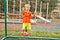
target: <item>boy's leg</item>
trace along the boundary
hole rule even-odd
[[[25,34],[25,29],[26,23],[23,23],[22,25],[22,29],[21,36],[24,36]]]
[[[24,30],[22,30],[21,35],[22,36],[26,35],[24,34]]]
[[[32,24],[28,23],[27,24],[25,32],[26,30],[26,36],[29,36],[30,35],[29,32],[31,29],[31,25]]]

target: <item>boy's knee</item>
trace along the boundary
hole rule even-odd
[[[27,32],[27,28],[25,31]]]

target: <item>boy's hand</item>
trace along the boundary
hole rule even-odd
[[[36,14],[38,13],[34,13],[34,16],[38,15]]]

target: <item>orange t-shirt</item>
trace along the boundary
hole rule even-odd
[[[30,23],[30,19],[32,14],[29,10],[29,12],[27,11],[23,11],[22,15],[23,19],[23,23]]]

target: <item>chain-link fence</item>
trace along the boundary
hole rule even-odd
[[[31,5],[31,8],[30,11],[34,14],[36,12],[36,14],[37,14],[47,19],[55,19],[55,18],[60,18],[60,12],[59,11],[60,9],[59,8],[60,7],[59,4],[60,3],[59,0],[6,0],[7,4],[6,4],[7,6],[6,7],[7,7],[7,15],[8,15],[7,21],[9,22],[7,23],[8,35],[11,35],[12,36],[12,38],[14,37],[15,38],[14,35],[19,35],[17,37],[20,38],[20,30],[21,30],[21,28],[22,27],[20,23],[21,22],[19,18],[19,14],[21,13],[21,8],[24,6],[24,4],[29,3]],[[47,27],[46,24],[43,27],[41,27],[44,22],[44,21],[40,22],[40,19],[36,18],[36,19],[38,19],[39,22],[40,22],[41,25],[38,25],[38,26],[37,25],[32,25],[32,31],[30,32],[31,36],[34,36],[34,37],[28,38],[28,37],[26,39],[23,39],[23,40],[26,40],[27,39],[28,40],[29,39],[29,40],[50,40],[50,38],[48,39],[48,38],[40,38],[42,36],[42,37],[45,36],[46,37],[48,36],[48,33],[51,33],[49,31],[52,31],[53,30],[53,31],[56,31],[57,30],[58,31],[59,29],[57,29],[55,30],[55,28],[53,28],[51,26],[49,26],[49,23],[47,23],[48,25]],[[3,0],[0,0],[0,2],[1,4],[0,4],[0,19],[4,19],[4,6],[3,6],[4,1]],[[36,31],[36,30],[48,31],[48,33],[47,32],[42,32],[40,33],[40,31]],[[49,37],[51,36],[51,34],[49,35]],[[52,35],[53,35],[53,32],[52,32]],[[53,24],[52,22],[51,24]],[[58,28],[60,27],[58,26]],[[54,34],[55,36],[56,34]],[[39,36],[38,38],[37,36]],[[54,40],[53,38],[52,39]],[[9,40],[9,39],[6,39]],[[15,23],[17,23],[15,24]],[[54,25],[56,25],[54,24]],[[40,26],[38,27],[38,26]],[[33,32],[35,32],[33,33]],[[42,24],[41,24],[42,23]],[[46,27],[45,27],[46,26]],[[48,26],[49,26],[49,27]],[[13,29],[13,30],[12,30]],[[42,30],[43,29],[43,30]],[[12,30],[12,31],[11,30]],[[55,33],[55,32],[54,32]],[[43,33],[43,34],[42,34]],[[47,33],[47,34],[46,33]],[[44,35],[43,35],[44,34]],[[36,36],[36,37],[35,37]],[[8,38],[9,38],[9,37]],[[24,37],[23,37],[24,38]],[[34,38],[35,37],[35,38]],[[28,39],[27,39],[28,38]],[[10,39],[11,40],[11,39]],[[12,40],[13,40],[13,39]],[[15,40],[15,39],[14,39]],[[58,39],[57,40],[58,40]]]

